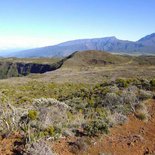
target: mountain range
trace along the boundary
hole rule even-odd
[[[69,41],[62,43],[56,45],[39,48],[30,49],[22,51],[14,52],[10,54],[4,55],[7,57],[64,57],[69,55],[76,51],[93,50],[101,50],[106,51],[112,53],[128,54],[135,55],[133,54],[144,55],[154,55],[155,53],[155,33],[150,34],[142,38],[137,41],[120,40],[113,36],[112,37],[108,37],[91,39],[84,39]]]

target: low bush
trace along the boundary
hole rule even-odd
[[[84,126],[84,131],[86,135],[91,136],[95,136],[99,133],[103,133],[101,134],[106,133],[107,134],[109,132],[107,123],[101,120],[95,120],[93,121],[92,121]]]
[[[25,148],[24,153],[20,153],[26,155],[28,154],[31,155],[57,155],[51,150],[50,146],[47,145],[45,141],[41,140],[40,141],[34,142],[31,144],[26,144]]]
[[[127,116],[124,115],[120,113],[115,112],[115,113],[110,116],[108,116],[110,121],[110,123],[113,127],[113,125],[119,125],[117,124],[122,125],[128,120]]]
[[[142,79],[140,80],[141,82],[142,89],[149,90],[150,90],[151,87],[150,82],[150,81],[146,79]]]
[[[107,93],[103,101],[102,100],[102,105],[111,109],[116,106],[116,105],[120,103],[120,99],[118,95],[115,93]]]
[[[135,114],[137,118],[141,120],[145,120],[147,118],[146,114],[145,114],[141,112],[142,113],[137,113]]]
[[[21,131],[24,136],[32,142],[36,141],[39,139],[45,139],[51,137],[54,139],[63,135],[75,135],[77,130],[81,132],[84,135],[92,136],[96,136],[103,133],[108,133],[108,128],[113,125],[122,124],[127,120],[127,115],[132,112],[134,113],[136,117],[142,120],[146,120],[149,115],[146,106],[141,103],[141,102],[150,98],[154,95],[150,90],[155,86],[155,80],[144,80],[138,79],[134,80],[122,79],[117,79],[116,81],[108,82],[95,85],[73,84],[59,84],[42,82],[32,81],[22,85],[17,86],[17,88],[14,86],[6,84],[1,86],[0,91],[0,132],[3,133],[4,132]]]
[[[36,120],[38,116],[38,112],[34,110],[29,110],[28,113],[28,118],[31,120]]]
[[[148,91],[140,89],[139,92],[139,98],[140,100],[144,100],[149,99],[153,97],[153,93],[150,91]]]
[[[119,78],[121,79],[116,79],[116,83],[118,86],[119,87],[124,87],[124,88],[128,87],[129,83],[126,79],[123,79]]]

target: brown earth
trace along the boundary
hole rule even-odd
[[[93,138],[84,137],[78,138],[80,137],[70,137],[59,140],[55,142],[52,145],[53,150],[60,155],[71,155],[75,154],[80,155],[101,155],[99,154],[103,153],[106,155],[138,155],[151,154],[155,154],[155,100],[149,100],[147,103],[150,116],[150,117],[147,122],[142,121],[138,119],[133,115],[129,116],[129,118],[128,122],[121,126],[117,126],[113,128],[110,129],[110,134],[97,137]],[[16,143],[21,140],[20,139],[18,134],[13,135],[8,138],[6,138],[0,139],[0,155],[6,155],[17,154],[14,152],[15,146],[16,148],[15,143]]]
[[[14,150],[16,146],[16,144],[17,146],[19,142],[20,143],[21,138],[18,133],[14,133],[14,134],[6,138],[2,138],[1,136],[0,141],[0,155],[10,155],[15,154]]]
[[[155,154],[155,100],[152,100],[148,102],[147,103],[150,116],[149,120],[146,122],[142,121],[138,119],[134,116],[129,116],[129,118],[128,122],[121,126],[117,126],[117,127],[111,129],[110,132],[111,133],[106,136],[101,136],[103,137],[93,139],[93,144],[90,145],[87,150],[82,152],[80,149],[83,149],[80,146],[78,151],[78,145],[75,153],[72,148],[69,144],[73,143],[76,144],[76,139],[64,139],[56,143],[53,147],[56,152],[61,155],[71,155],[75,154],[84,155],[98,155],[102,153],[110,155],[138,155],[151,154]]]

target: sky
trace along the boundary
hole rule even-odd
[[[78,39],[91,38],[100,38],[110,36],[115,36],[120,39],[127,40],[135,41],[146,35],[150,34],[155,32],[155,0],[0,0],[0,49],[2,50],[16,48],[31,48],[57,44],[65,41]]]

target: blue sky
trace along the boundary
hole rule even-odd
[[[24,47],[33,47],[50,45],[74,39],[89,38],[97,38],[109,36],[115,36],[120,39],[132,40],[134,41],[148,34],[155,32],[155,0],[2,0],[0,3],[0,47],[5,49],[9,48]]]

